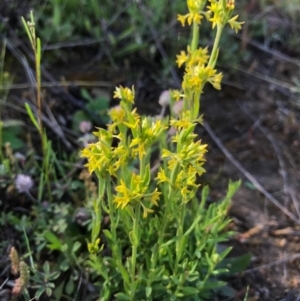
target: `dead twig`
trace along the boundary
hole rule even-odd
[[[265,45],[259,43],[250,39],[246,39],[241,35],[234,35],[238,38],[244,42],[258,49],[271,55],[278,60],[284,61],[300,67],[300,61],[296,59],[294,59],[276,50],[271,49]]]
[[[281,151],[275,139],[268,129],[262,126],[253,115],[254,114],[251,114],[249,109],[245,104],[241,105],[239,101],[236,101],[236,103],[245,114],[254,122],[255,122],[255,127],[257,127],[265,136],[270,142],[276,154],[280,168],[280,172],[279,172],[282,178],[283,184],[283,191],[287,198],[288,198],[289,196],[292,201],[298,216],[299,218],[300,216],[299,202],[296,200],[295,195],[292,194],[293,191],[289,184],[288,175],[286,168],[286,165]]]
[[[277,265],[285,263],[289,261],[295,260],[300,258],[300,253],[287,257],[283,258],[285,259],[280,259],[267,264],[261,265],[257,267],[249,269],[243,272],[245,274],[247,274],[255,272],[263,269],[267,269]]]
[[[275,206],[280,209],[283,213],[289,217],[295,222],[300,225],[300,220],[293,214],[289,211],[276,199],[257,181],[255,177],[246,170],[233,156],[223,144],[219,138],[216,135],[207,122],[204,122],[203,126],[220,149],[224,154],[230,161],[240,172],[244,174],[244,175],[256,188],[259,191]]]
[[[80,81],[74,80],[76,81],[65,81],[59,82],[61,81],[46,82],[42,82],[41,85],[42,88],[51,87],[62,87],[76,84],[77,86],[92,87],[106,87],[111,88],[114,86],[111,82],[99,81]],[[20,84],[15,84],[5,85],[1,86],[2,91],[3,90],[22,89],[35,88],[37,87],[36,83],[18,83]]]

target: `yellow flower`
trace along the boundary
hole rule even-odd
[[[184,28],[185,24],[185,23],[187,16],[188,18],[188,14],[184,15],[182,15],[178,14],[177,18],[178,22],[179,20]]]
[[[124,125],[133,130],[134,129],[136,129],[139,123],[139,119],[138,121],[137,119],[135,123],[123,122]]]
[[[223,77],[222,73],[219,73],[213,76],[214,77],[209,78],[209,82],[212,84],[215,89],[219,90],[221,89],[221,85],[222,77]]]
[[[184,118],[177,120],[176,119],[172,119],[170,122],[170,125],[178,129],[184,128],[188,128],[192,123],[187,119],[182,119]]]
[[[114,94],[113,98],[118,98],[126,102],[132,103],[133,105],[134,101],[134,88],[130,89],[126,87],[127,88],[125,88],[121,86],[119,88],[117,87],[114,93]]]
[[[180,67],[185,63],[187,62],[188,58],[188,56],[185,51],[181,51],[179,55],[176,55],[177,60],[176,61],[176,62],[178,66],[179,67]]]
[[[121,207],[123,210],[124,208],[130,201],[131,200],[127,197],[115,196],[114,201],[117,205],[117,208]]]
[[[218,13],[214,13],[214,16],[208,20],[212,22],[212,28],[214,29],[216,25],[218,25],[222,24],[223,20],[223,16],[222,15]]]
[[[197,75],[195,76],[194,76],[189,79],[189,83],[191,87],[192,88],[196,88],[196,90],[200,90],[201,88],[202,81]]]
[[[196,50],[193,54],[193,62],[198,65],[202,65],[206,64],[209,58],[208,51],[208,47],[204,48],[201,48],[200,46],[200,48]]]
[[[202,5],[203,1],[199,0],[188,0],[187,3],[187,4],[189,11],[196,12],[198,12],[201,8],[202,10]]]
[[[163,193],[157,191],[157,187],[155,190],[151,195],[150,202],[155,205],[158,206],[157,200],[159,200],[159,196]]]
[[[237,31],[241,29],[241,25],[245,23],[243,22],[237,22],[236,20],[238,17],[238,15],[235,16],[228,21],[228,22],[232,29],[233,29],[237,32],[235,33],[239,32]]]
[[[178,90],[172,90],[171,95],[174,100],[175,98],[175,101],[178,101],[182,98],[184,98],[184,94],[183,94]]]
[[[134,157],[138,154],[139,156],[140,161],[146,154],[145,145],[143,142],[140,142],[137,147],[132,150],[132,157]]]
[[[95,242],[93,243],[88,243],[88,250],[90,254],[96,254],[99,250],[100,238],[97,238]]]
[[[158,184],[164,182],[168,182],[170,181],[168,177],[166,176],[165,172],[161,167],[160,170],[158,173],[156,178],[154,179],[159,181],[157,182]]]
[[[227,0],[226,3],[226,8],[230,10],[233,10],[235,6],[235,1],[233,0]]]
[[[189,25],[190,25],[194,22],[198,24],[200,24],[203,17],[197,12],[191,12],[185,15],[180,15],[180,13],[177,17],[177,20],[180,21],[183,27],[185,26],[185,24],[186,20]]]
[[[187,19],[189,25],[190,25],[194,22],[198,24],[202,23],[201,22],[201,19],[204,17],[202,16],[198,13],[190,13]]]
[[[124,120],[125,116],[125,112],[121,106],[119,105],[117,106],[116,106],[110,109],[109,113],[108,113],[112,120],[113,121],[122,122]]]
[[[148,213],[152,213],[155,211],[146,207],[142,204],[143,212],[143,218],[147,218],[148,214]]]

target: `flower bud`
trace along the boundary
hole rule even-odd
[[[28,192],[33,186],[33,181],[31,177],[27,175],[21,174],[20,174],[16,177],[15,182],[15,186],[18,191],[18,192],[22,193],[24,192]]]
[[[175,116],[178,116],[181,112],[183,108],[183,100],[178,100],[180,101],[175,102],[173,106],[172,110]]]
[[[11,271],[13,275],[17,275],[19,271],[19,257],[17,252],[15,248],[12,246],[10,250],[9,256],[11,263]]]
[[[87,133],[91,130],[92,126],[91,122],[89,121],[82,121],[81,123],[80,121],[79,127],[80,131],[85,134],[86,133]]]
[[[168,90],[166,90],[162,92],[159,98],[158,104],[159,102],[160,106],[164,107],[170,104],[171,96],[170,91]]]

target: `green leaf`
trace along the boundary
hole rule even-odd
[[[52,294],[52,289],[48,287],[46,289],[46,293],[49,298]]]
[[[143,44],[141,45],[136,43],[132,43],[125,47],[120,48],[121,50],[115,52],[115,56],[118,57],[124,56],[124,55],[132,53],[138,51],[136,50],[141,50],[147,48],[148,46],[147,44]]]
[[[44,292],[45,291],[43,286],[42,286],[36,291],[35,296],[35,297],[38,301]]]
[[[40,127],[37,120],[34,115],[32,110],[29,104],[27,103],[25,103],[25,106],[27,113],[29,116],[32,122],[38,131],[39,133],[40,131]]]
[[[65,271],[66,271],[70,268],[70,264],[68,260],[69,259],[66,259],[62,261],[60,265],[60,270]]]
[[[2,123],[3,130],[7,128],[13,128],[17,130],[16,134],[18,134],[23,126],[25,126],[25,123],[23,121],[15,119],[11,119],[7,120],[4,120]]]
[[[143,185],[144,187],[148,187],[150,182],[151,177],[150,164],[148,164],[145,169],[145,171],[143,177],[144,177],[143,180]]]
[[[59,271],[55,271],[53,272],[48,276],[48,280],[51,281],[53,281],[57,279],[57,277],[58,279],[61,273]]]
[[[115,298],[116,296],[117,300],[123,300],[128,301],[126,300],[130,301],[131,300],[129,296],[124,293],[117,293],[116,295],[115,293]]]
[[[184,234],[184,236],[188,236],[194,229],[199,222],[202,218],[202,216],[197,216],[190,227],[189,228]]]
[[[2,142],[3,144],[8,143],[10,143],[11,147],[13,150],[17,150],[23,148],[25,145],[23,141],[15,135],[12,133],[11,133],[10,129],[6,129],[4,133],[3,131]]]
[[[76,251],[80,248],[82,244],[80,242],[76,241],[73,245],[72,249],[72,253],[76,253]]]
[[[106,229],[103,230],[103,231],[107,239],[111,242],[113,241],[113,239],[112,235],[110,231]]]
[[[241,184],[241,180],[233,182],[231,181],[229,182],[228,189],[226,197],[226,199],[231,199],[239,188]]]
[[[190,295],[195,295],[199,294],[199,290],[197,288],[189,286],[185,286],[187,287],[183,287],[181,290],[181,291],[185,296]]]
[[[103,113],[102,114],[108,110],[110,102],[109,98],[107,98],[102,96],[97,99],[90,101],[86,106],[87,110],[88,108],[89,110],[97,113],[99,114]]]
[[[200,204],[199,209],[200,210],[204,209],[205,204],[209,194],[209,188],[207,185],[203,187],[201,196],[201,200]]]
[[[231,286],[225,285],[227,286],[221,287],[218,291],[218,293],[223,296],[229,298],[234,298],[235,295],[236,297],[236,290],[234,290]]]
[[[225,286],[227,283],[223,281],[208,281],[204,284],[203,288],[207,290],[211,290],[219,288]]]
[[[136,235],[137,234],[133,232],[135,231],[130,231],[129,234],[129,236],[131,243],[133,246],[137,246],[138,244],[138,240]]]
[[[82,97],[90,102],[94,101],[93,100],[93,98],[92,98],[87,90],[88,89],[82,88],[80,92],[81,92],[81,95]]]
[[[68,295],[71,295],[75,290],[75,285],[73,280],[71,276],[69,279],[69,280],[66,285],[65,290]]]
[[[249,181],[245,181],[244,184],[244,186],[252,190],[257,190],[256,186],[254,185]]]
[[[225,274],[225,272],[227,276],[228,270],[229,269],[217,269],[213,271],[212,270],[212,275],[218,275]]]
[[[145,289],[147,299],[148,298],[151,296],[152,292],[152,287],[147,286]]]
[[[241,255],[241,256],[229,258],[224,259],[218,267],[220,267],[227,268],[229,272],[228,271],[227,275],[234,275],[243,271],[247,268],[250,263],[252,256],[250,253],[248,253]]]
[[[55,300],[61,300],[63,292],[64,285],[65,283],[64,281],[60,281],[56,286],[55,290],[54,291],[54,295],[53,293]]]
[[[133,35],[136,29],[134,26],[132,26],[130,27],[125,30],[119,35],[118,35],[116,39],[117,41],[118,42],[119,42],[124,39],[128,37],[132,36],[132,33]]]
[[[52,250],[57,250],[61,251],[63,246],[62,243],[58,237],[52,232],[48,230],[45,230],[43,235],[45,239],[49,242],[51,243],[47,246]]]
[[[83,111],[82,110],[77,110],[73,116],[72,121],[72,130],[76,131],[77,133],[79,130],[79,124],[83,121],[88,121],[90,120],[88,115]]]
[[[43,269],[45,273],[45,274],[49,274],[50,272],[50,268],[48,260],[47,262],[46,260],[43,266]]]

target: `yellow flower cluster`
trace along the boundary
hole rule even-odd
[[[119,87],[115,89],[114,97],[122,99],[120,105],[111,109],[109,114],[113,122],[108,125],[108,129],[99,129],[94,134],[99,140],[95,143],[91,143],[81,152],[81,156],[88,159],[86,166],[90,173],[96,172],[97,176],[105,180],[108,176],[119,177],[120,171],[124,167],[128,167],[134,159],[139,158],[141,163],[151,151],[151,146],[157,142],[164,131],[168,128],[161,119],[146,118],[141,118],[136,109],[132,109],[132,105],[134,101],[134,89]],[[150,180],[150,166],[149,164],[141,171],[141,175],[132,174],[131,179],[124,180],[120,180],[120,185],[115,188],[117,193],[114,197],[114,201],[118,207],[123,208],[130,203],[136,202],[140,202],[144,210],[144,216],[153,211],[146,207],[142,202],[148,201],[156,206],[160,193],[156,188],[153,192],[148,192],[148,188]]]
[[[178,20],[181,22],[182,26],[185,26],[185,22],[187,22],[189,26],[190,25],[194,22],[198,24],[200,24],[204,14],[207,18],[207,13],[203,11],[202,11],[204,6],[206,2],[206,0],[188,0],[187,3],[189,11],[189,13],[185,15],[178,15]]]
[[[180,68],[184,63],[186,65],[185,72],[182,85],[183,91],[188,89],[192,92],[197,93],[201,93],[206,82],[210,82],[214,88],[220,90],[221,88],[222,73],[217,73],[217,70],[212,68],[211,66],[207,65],[209,57],[208,52],[208,48],[199,48],[191,53],[191,50],[188,46],[187,52],[183,51],[178,55],[176,62]]]
[[[215,67],[218,55],[218,46],[220,39],[221,33],[225,25],[228,24],[237,32],[243,23],[237,21],[238,15],[232,17],[232,15],[235,4],[235,0],[209,0],[210,4],[207,10],[203,11],[206,1],[202,0],[188,0],[187,2],[189,13],[185,15],[178,15],[178,19],[182,24],[184,26],[186,22],[191,26],[193,22],[193,38],[191,46],[188,46],[186,51],[182,51],[177,56],[176,62],[178,67],[185,66],[185,71],[182,84],[182,92],[173,93],[173,99],[178,100],[180,96],[184,101],[184,108],[187,108],[193,112],[192,116],[195,118],[199,112],[200,105],[199,100],[205,84],[208,82],[217,90],[221,90],[222,73],[218,73]],[[207,48],[198,48],[198,41],[199,35],[198,28],[203,15],[212,23],[212,28],[218,27],[213,48],[210,55]]]
[[[213,15],[214,16],[208,19],[212,22],[212,29],[216,26],[224,26],[228,23],[236,32],[241,29],[241,25],[245,22],[237,22],[238,15],[235,16],[231,18],[232,12],[234,9],[235,5],[235,1],[233,0],[223,0],[219,1],[215,0],[208,0],[212,3],[211,4],[208,8],[208,13]]]
[[[156,178],[158,183],[168,182],[172,187],[172,189],[180,191],[182,201],[187,202],[193,198],[199,186],[196,183],[196,177],[202,175],[206,170],[202,167],[205,160],[204,155],[207,150],[207,145],[201,144],[200,140],[195,142],[196,134],[194,134],[196,123],[190,122],[190,111],[183,111],[179,120],[173,119],[170,121],[170,125],[174,126],[177,130],[176,134],[171,141],[176,144],[176,151],[174,152],[164,149],[162,153],[162,158],[166,158],[168,161],[168,167],[169,171],[168,173],[163,169],[161,167]]]
[[[130,184],[127,186],[124,180],[120,180],[120,185],[115,188],[118,193],[115,197],[115,203],[117,204],[117,208],[121,207],[122,209],[130,203],[137,202],[135,203],[140,203],[143,209],[143,217],[146,218],[148,214],[153,212],[153,210],[146,207],[144,204],[145,201],[150,201],[153,205],[158,206],[157,202],[161,193],[157,191],[157,187],[152,193],[146,193],[148,189],[148,185],[145,181],[140,175],[133,173],[131,179]]]

